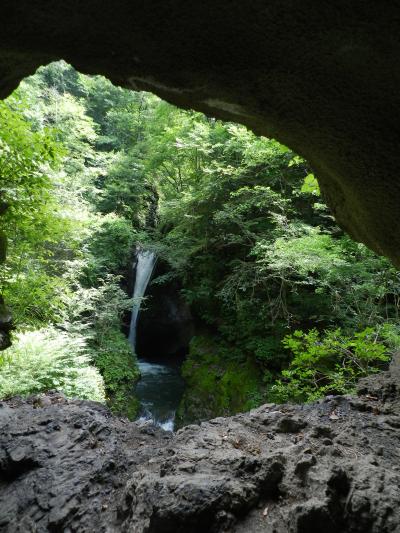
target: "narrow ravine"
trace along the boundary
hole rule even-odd
[[[180,361],[170,357],[166,358],[161,354],[153,354],[151,358],[138,360],[141,378],[136,387],[136,395],[141,405],[139,415],[139,421],[151,421],[158,426],[167,431],[174,431],[175,415],[184,391],[184,383],[180,373]],[[133,296],[134,300],[129,335],[129,340],[134,351],[136,347],[137,325],[142,301],[151,278],[157,259],[154,252],[138,248],[136,254],[136,267],[134,267],[135,278]]]

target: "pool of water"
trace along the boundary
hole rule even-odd
[[[141,374],[141,378],[136,387],[136,394],[141,404],[141,409],[139,415],[139,420],[144,421],[151,421],[165,430],[173,432],[175,419],[175,414],[181,400],[184,389],[184,383],[180,373],[180,362],[176,361],[154,361],[139,359],[138,363]]]

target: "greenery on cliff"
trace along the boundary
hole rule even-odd
[[[177,109],[154,96],[116,88],[105,78],[82,76],[62,61],[40,69],[36,75],[24,81],[12,97],[0,105],[0,200],[8,205],[2,227],[9,237],[8,260],[1,274],[1,290],[13,312],[17,328],[13,347],[4,352],[0,378],[0,397],[57,388],[69,395],[104,400],[106,396],[114,410],[134,416],[137,407],[131,391],[138,374],[135,360],[120,327],[132,303],[123,287],[134,246],[138,244],[154,249],[170,268],[157,282],[178,281],[195,318],[197,333],[182,371],[188,385],[178,416],[182,422],[249,409],[271,398],[277,401],[307,401],[325,394],[351,391],[358,377],[381,369],[397,345],[400,294],[399,275],[388,262],[352,240],[336,225],[322,198],[315,177],[305,161],[273,140],[257,137],[240,125],[218,122],[199,113]]]

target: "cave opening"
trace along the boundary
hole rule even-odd
[[[165,267],[160,260],[156,266],[146,292],[146,297],[138,317],[136,345],[136,353],[141,358],[151,360],[159,354],[166,360],[183,360],[189,351],[189,344],[194,332],[193,318],[189,307],[180,294],[181,285],[177,282],[165,284],[156,284],[157,277],[165,274]]]
[[[102,375],[87,394],[107,402],[115,411],[131,417],[142,416],[131,390],[137,382],[136,393],[163,397],[160,384],[164,381],[172,399],[156,400],[178,411],[181,425],[249,410],[270,399],[304,401],[327,392],[336,392],[354,385],[356,372],[343,382],[323,364],[324,351],[321,347],[321,365],[308,370],[325,374],[309,385],[306,374],[297,376],[296,357],[303,357],[312,342],[324,347],[336,341],[344,348],[357,346],[355,339],[380,338],[382,354],[371,350],[371,364],[356,367],[367,373],[380,368],[391,352],[398,313],[395,270],[387,262],[353,241],[337,226],[310,162],[273,139],[257,135],[237,123],[223,122],[192,110],[181,110],[151,94],[119,88],[103,77],[82,75],[63,61],[46,66],[24,81],[1,111],[37,145],[37,166],[30,168],[27,152],[27,172],[38,172],[47,164],[48,173],[39,184],[38,197],[29,182],[16,185],[41,205],[43,189],[54,203],[54,216],[49,214],[47,199],[42,210],[34,210],[40,235],[27,233],[23,216],[26,205],[23,199],[18,220],[13,209],[4,215],[10,231],[9,262],[25,275],[7,280],[8,297],[20,311],[24,326],[37,327],[41,337],[73,334],[88,347],[94,370]],[[14,294],[25,291],[24,282],[34,286],[38,271],[50,289],[39,303],[22,304]],[[50,304],[60,279],[66,280],[63,318],[52,317]],[[28,236],[26,263],[17,263],[22,253],[14,227]],[[4,120],[3,134],[11,153],[24,150],[17,135],[8,138]],[[141,252],[151,262],[136,294]],[[132,322],[128,334],[134,353],[120,338],[124,320]],[[13,173],[5,190],[7,202],[16,197]],[[37,316],[46,315],[51,331],[43,331]],[[377,288],[382,273],[388,280],[383,295]],[[29,98],[35,105],[24,107]]]

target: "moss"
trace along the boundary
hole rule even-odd
[[[137,363],[136,357],[132,352],[131,348],[124,335],[119,330],[113,330],[101,339],[101,345],[96,346],[95,364],[99,369],[103,377],[105,384],[108,405],[113,413],[127,417],[131,420],[135,419],[138,413],[139,407],[139,402],[135,395],[135,386],[140,376],[140,372]]]
[[[237,353],[233,350],[217,342],[213,337],[201,336],[193,339],[190,345],[190,352],[182,368],[182,374],[186,382],[186,389],[176,416],[177,426],[181,426],[219,416],[226,416],[241,412],[247,411],[262,403],[263,395],[261,376],[260,370],[252,359]]]

